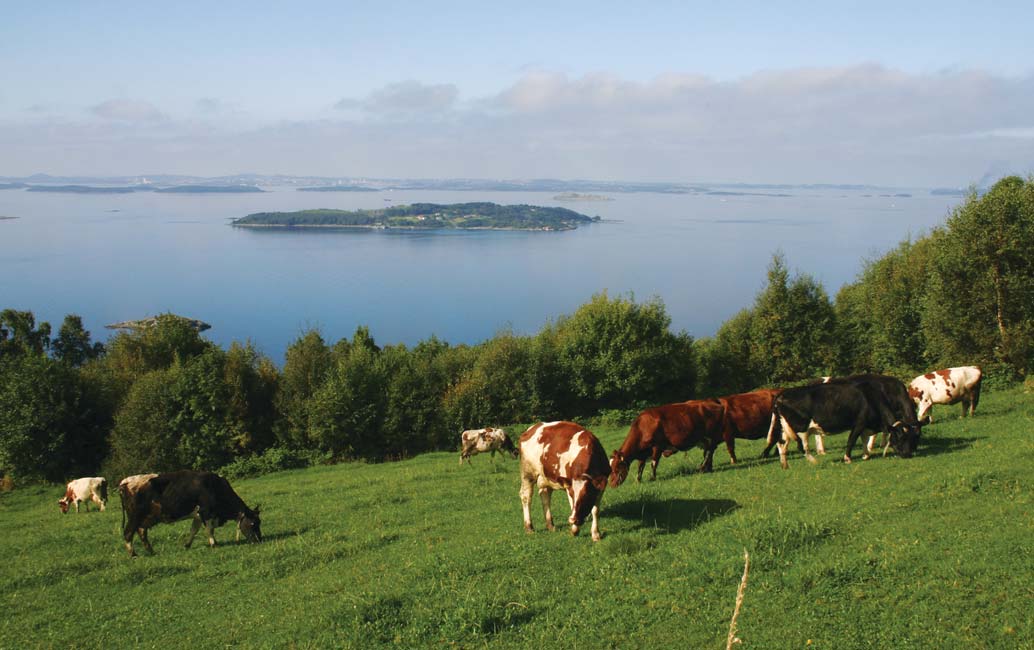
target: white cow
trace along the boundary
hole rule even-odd
[[[65,496],[57,501],[62,512],[66,514],[73,503],[78,514],[80,502],[86,502],[88,511],[88,502],[91,500],[99,506],[100,511],[104,512],[107,499],[107,486],[106,479],[102,477],[83,477],[67,483]]]
[[[491,452],[493,460],[496,450],[509,452],[514,458],[518,458],[518,452],[505,430],[494,428],[483,428],[485,429],[466,430],[461,433],[461,446],[460,465],[465,459],[469,464],[471,456],[480,453]]]
[[[917,418],[922,420],[929,414],[934,404],[954,404],[961,401],[963,405],[963,416],[973,415],[979,401],[982,378],[982,371],[977,365],[936,370],[917,377],[910,382],[909,394],[917,406]]]

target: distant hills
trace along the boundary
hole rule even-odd
[[[916,189],[860,184],[776,184],[754,183],[697,183],[618,181],[598,181],[582,179],[401,179],[244,174],[215,177],[176,175],[121,176],[117,177],[61,176],[37,174],[26,177],[0,177],[0,190],[26,189],[39,192],[120,193],[143,191],[178,193],[225,193],[260,192],[262,187],[291,187],[304,192],[368,192],[402,190],[546,192],[554,194],[589,193],[635,193],[706,194],[718,196],[787,196],[787,191],[839,191],[868,192],[874,195],[892,195],[910,192]],[[938,196],[965,196],[969,190],[960,188],[933,188],[929,193]]]

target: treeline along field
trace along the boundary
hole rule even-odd
[[[400,458],[431,450],[455,448],[457,433],[463,429],[525,421],[602,417],[625,422],[645,406],[797,382],[809,377],[875,371],[908,378],[935,367],[981,364],[990,389],[1022,378],[1034,364],[1034,197],[1034,183],[1009,176],[982,196],[972,195],[936,230],[866,263],[857,281],[842,288],[833,300],[810,275],[791,275],[781,254],[773,258],[766,284],[750,306],[722,325],[714,337],[694,341],[686,332],[673,332],[663,303],[602,294],[529,337],[504,332],[478,346],[452,346],[433,337],[415,346],[379,346],[365,327],[351,337],[329,342],[316,330],[304,333],[289,348],[280,367],[245,343],[223,349],[202,338],[187,322],[167,314],[151,329],[116,335],[106,347],[93,343],[76,315],[67,316],[56,335],[30,312],[7,309],[0,315],[0,472],[8,481],[57,480],[102,472],[113,476],[184,468],[217,469],[239,476],[326,460]]]

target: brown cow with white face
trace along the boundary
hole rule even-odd
[[[963,405],[962,415],[973,415],[979,401],[982,379],[982,371],[977,365],[936,370],[917,377],[910,382],[908,393],[917,406],[917,418],[921,421],[929,414],[934,404],[954,404],[961,401]]]
[[[521,498],[525,530],[533,532],[530,511],[532,493],[537,485],[541,497],[547,530],[555,529],[550,508],[552,490],[562,490],[567,493],[571,507],[570,523],[572,535],[576,535],[587,516],[592,516],[591,532],[593,541],[599,541],[598,510],[610,471],[605,450],[591,431],[573,422],[559,421],[532,425],[520,438]]]

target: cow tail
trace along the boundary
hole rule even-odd
[[[126,526],[126,514],[125,491],[124,487],[120,484],[118,489],[122,514],[122,530],[124,533]]]
[[[973,388],[971,401],[970,414],[975,413],[979,401],[983,377],[982,372],[980,376],[976,381]]]
[[[775,427],[779,414],[778,405],[773,404],[770,426],[766,438],[767,444],[770,449],[774,443],[774,433]]]

